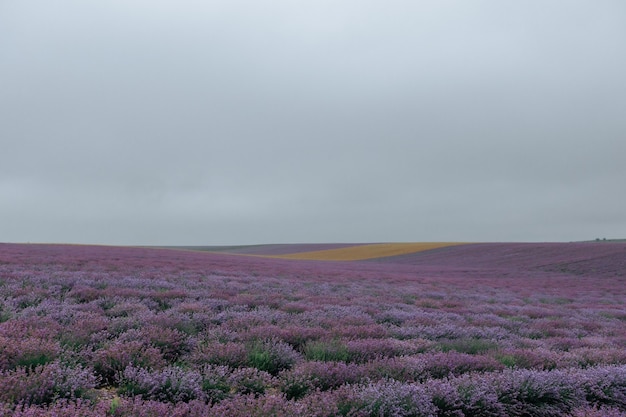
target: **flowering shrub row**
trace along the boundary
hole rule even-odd
[[[423,383],[404,383],[392,379],[344,385],[333,391],[316,392],[300,400],[289,400],[285,395],[243,391],[219,402],[203,402],[202,372],[182,372],[169,368],[157,373],[128,368],[123,378],[138,385],[139,396],[121,400],[117,398],[109,403],[108,414],[118,416],[155,415],[203,416],[241,416],[245,415],[272,416],[424,416],[428,417],[447,416],[565,416],[594,415],[605,411],[609,415],[623,416],[626,405],[626,366],[604,366],[588,370],[574,369],[552,371],[510,370],[498,373],[468,374],[448,379],[429,380]],[[48,416],[69,415],[70,411],[80,415],[89,415],[89,411],[104,410],[102,403],[74,402],[59,401],[48,407],[21,405],[10,411],[16,416]],[[4,415],[8,415],[9,409],[5,408]]]

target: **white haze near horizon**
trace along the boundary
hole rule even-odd
[[[118,244],[188,245],[306,242],[453,241],[559,241],[626,237],[626,3],[622,0],[473,0],[305,0],[301,1],[187,0],[7,0],[0,2],[0,242],[60,242]]]

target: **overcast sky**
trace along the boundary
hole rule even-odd
[[[446,241],[562,241],[626,237],[626,2],[622,0],[299,0],[0,0],[0,241],[176,245],[318,242]]]

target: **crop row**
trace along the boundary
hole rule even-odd
[[[198,370],[183,370],[178,367],[169,367],[159,370],[149,370],[128,366],[121,377],[122,385],[121,391],[133,397],[113,397],[110,402],[92,402],[86,397],[75,400],[82,390],[93,388],[93,382],[80,370],[65,371],[54,364],[31,369],[29,378],[23,370],[13,372],[9,377],[3,374],[4,396],[17,392],[30,394],[29,401],[22,401],[15,407],[6,406],[0,410],[0,415],[26,416],[101,415],[133,416],[138,415],[225,416],[291,416],[295,415],[316,416],[541,416],[588,415],[623,416],[626,405],[626,366],[613,366],[547,371],[525,370],[510,370],[499,373],[473,373],[451,378],[430,380],[420,383],[405,383],[390,379],[344,384],[333,390],[316,391],[298,400],[291,396],[266,390],[272,376],[252,368],[231,371],[222,367],[204,367]],[[51,405],[46,406],[38,405],[44,401]]]

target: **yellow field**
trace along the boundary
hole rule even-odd
[[[463,243],[439,242],[422,242],[418,243],[388,243],[361,245],[348,247],[344,248],[305,252],[282,255],[269,256],[275,258],[287,259],[310,260],[341,261],[349,261],[362,260],[393,256],[401,255],[461,244]]]

